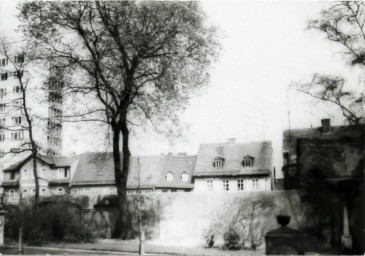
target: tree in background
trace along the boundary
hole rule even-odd
[[[46,62],[53,62],[65,68],[70,79],[64,91],[73,95],[80,95],[94,99],[82,114],[78,108],[78,113],[73,116],[75,121],[90,120],[104,122],[111,130],[115,179],[118,193],[120,214],[122,217],[126,211],[126,185],[128,173],[130,152],[129,145],[129,134],[134,125],[149,125],[156,129],[167,123],[162,132],[172,131],[178,128],[178,111],[184,108],[193,92],[208,82],[210,64],[216,59],[219,46],[216,29],[206,23],[206,18],[198,2],[134,2],[130,1],[116,2],[33,2],[21,3],[19,7],[22,24],[21,28],[25,35],[34,45],[34,56]],[[127,220],[123,216],[120,220],[121,228]],[[122,159],[120,155],[120,141],[122,145]],[[121,233],[113,235],[120,237]]]
[[[309,20],[307,28],[319,31],[326,36],[326,39],[339,45],[344,49],[343,53],[351,66],[356,66],[365,67],[365,17],[364,2],[360,1],[342,1],[340,2],[334,2],[328,9],[322,10],[318,19]],[[363,122],[364,111],[365,95],[363,92],[358,93],[344,88],[345,81],[343,77],[315,74],[309,83],[296,83],[298,91],[309,95],[318,100],[332,103],[338,106],[350,124],[358,124]]]

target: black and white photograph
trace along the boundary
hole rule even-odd
[[[154,0],[106,1],[40,0],[0,0],[0,255],[173,255],[184,256],[335,255],[365,255],[365,1],[233,0],[160,1]]]

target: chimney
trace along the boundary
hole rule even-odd
[[[229,138],[228,140],[228,144],[234,144],[236,140],[235,138]]]
[[[181,152],[176,155],[182,156],[186,156],[188,154],[185,152]]]
[[[322,126],[322,133],[326,133],[330,132],[330,119],[323,119],[321,120]]]

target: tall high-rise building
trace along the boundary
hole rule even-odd
[[[45,72],[41,72],[31,65],[27,64],[27,57],[22,54],[15,54],[17,55],[0,56],[0,156],[14,155],[30,149],[29,128],[29,123],[26,118],[23,106],[23,100],[25,100],[32,124],[33,137],[39,148],[39,152],[45,154],[52,156],[58,156],[62,154],[62,98],[61,93],[63,85],[60,69],[54,66]],[[19,77],[21,78],[24,88],[26,88],[24,96],[20,84]]]

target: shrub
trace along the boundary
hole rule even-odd
[[[9,211],[7,217],[7,221],[5,224],[5,235],[9,238],[16,240],[18,236],[19,228],[23,226],[23,240],[31,245],[41,245],[42,242],[57,242],[61,241],[74,242],[87,242],[92,241],[93,237],[87,225],[82,224],[81,213],[81,207],[68,199],[62,200],[48,201],[39,205],[38,209],[35,209],[31,204],[8,207]]]
[[[240,243],[240,237],[238,232],[232,227],[230,227],[228,231],[224,233],[223,237],[224,239],[224,249],[229,250],[238,250],[241,248]]]

